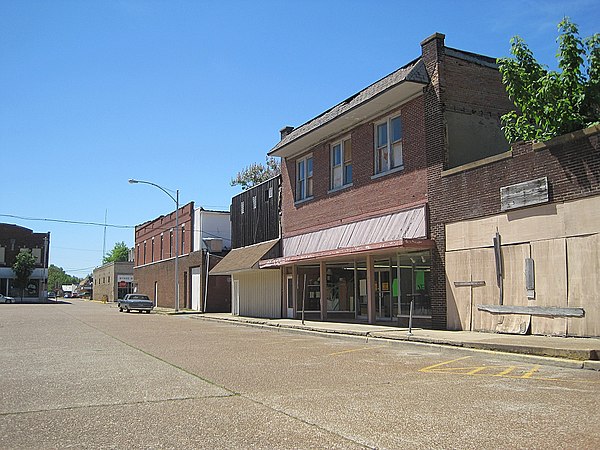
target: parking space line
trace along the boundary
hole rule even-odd
[[[536,365],[523,375],[519,378],[522,378],[527,379],[532,377],[538,371],[541,366],[537,365]]]
[[[541,365],[506,366],[500,365],[460,366],[461,367],[451,366],[457,362],[472,357],[470,356],[464,357],[439,363],[420,369],[419,372],[430,373],[442,373],[459,375],[491,377],[501,377],[509,379],[520,379],[541,381],[564,382],[576,382],[590,384],[598,384],[600,381],[590,380],[584,379],[558,378],[543,376],[540,373]]]
[[[517,366],[509,366],[508,368],[503,371],[496,374],[493,376],[503,377],[501,376],[506,376],[516,369],[517,369]]]
[[[455,362],[469,358],[471,358],[471,356],[466,356],[464,357],[463,357],[452,360],[447,361],[440,363],[427,367],[420,369],[421,372],[426,372],[431,371],[434,369],[442,366],[451,364]]]
[[[360,351],[376,349],[384,347],[388,347],[388,345],[380,345],[376,346],[371,346],[347,350],[331,353],[326,356],[335,356],[348,353]]]

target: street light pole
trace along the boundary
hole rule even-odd
[[[179,203],[179,189],[176,190],[176,197],[173,197],[166,189],[159,185],[152,182],[134,179],[130,179],[127,181],[131,184],[147,184],[155,187],[161,190],[167,195],[175,202],[176,206],[175,219],[176,219],[175,236],[175,244],[176,248],[175,261],[175,312],[179,312],[179,284],[178,280],[179,272],[179,241],[178,237],[179,233],[179,221],[178,217]]]

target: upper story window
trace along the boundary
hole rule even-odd
[[[348,185],[352,183],[352,150],[350,138],[334,143],[331,147],[330,163],[331,165],[331,181],[330,185],[331,189],[336,189]]]
[[[297,160],[296,165],[296,201],[300,201],[313,197],[313,158],[311,154],[301,159]]]
[[[400,116],[389,118],[382,122],[376,124],[375,149],[375,173],[378,174],[387,172],[393,169],[399,168],[403,166],[402,148],[402,124]]]
[[[181,227],[181,246],[180,253],[183,254],[185,253],[185,225],[184,223]]]

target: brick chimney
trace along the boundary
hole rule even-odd
[[[290,126],[286,126],[280,130],[280,136],[281,140],[282,140],[290,134],[294,129],[294,127]]]

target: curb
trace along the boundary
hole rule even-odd
[[[260,319],[215,317],[208,317],[201,314],[189,314],[193,317],[204,320],[229,323],[242,326],[249,326],[274,330],[280,330],[284,329],[290,331],[341,337],[356,338],[363,338],[367,341],[374,340],[400,344],[404,343],[450,347],[467,351],[474,351],[487,352],[503,358],[522,360],[566,368],[591,370],[600,371],[600,361],[592,359],[597,355],[596,350],[577,350],[542,347],[524,346],[511,344],[451,341],[446,339],[438,339],[429,337],[411,336],[390,336],[385,333],[379,332],[348,330],[338,330],[301,325],[291,325],[275,323],[271,323],[267,320]]]

